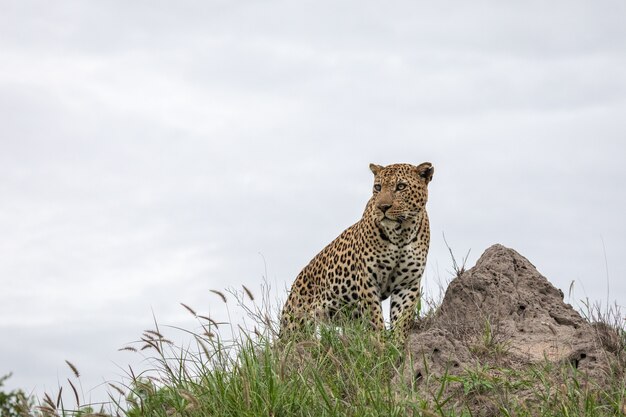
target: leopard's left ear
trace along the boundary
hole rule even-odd
[[[432,179],[434,173],[434,169],[433,165],[429,162],[425,162],[415,167],[415,171],[419,177],[423,178],[426,182],[427,183],[429,183]]]

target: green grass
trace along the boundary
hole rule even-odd
[[[190,417],[225,416],[495,416],[623,416],[626,411],[626,387],[623,359],[616,364],[606,385],[599,387],[588,381],[569,363],[558,364],[544,363],[522,368],[488,365],[480,359],[506,353],[506,346],[498,342],[491,327],[486,325],[483,345],[475,348],[476,364],[455,375],[448,374],[438,377],[427,375],[408,384],[397,376],[412,368],[412,361],[420,358],[408,358],[386,336],[371,332],[367,326],[358,322],[347,323],[340,329],[321,326],[315,337],[303,340],[277,340],[275,326],[265,299],[260,308],[253,303],[251,294],[247,290],[237,295],[239,306],[252,318],[253,330],[240,330],[219,324],[184,305],[199,323],[195,332],[184,330],[194,342],[184,347],[174,345],[156,324],[153,330],[144,332],[138,345],[125,348],[149,355],[152,371],[136,374],[130,369],[128,380],[110,383],[110,403],[97,406],[80,406],[79,396],[72,386],[65,388],[75,394],[77,406],[70,410],[64,406],[60,395],[47,395],[30,415],[57,416],[105,416],[153,417],[186,416]],[[619,330],[621,359],[626,355],[622,317],[614,317],[609,325]],[[244,293],[250,298],[244,302]]]

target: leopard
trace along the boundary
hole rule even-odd
[[[303,268],[294,281],[280,316],[280,337],[288,337],[303,331],[309,324],[324,321],[331,321],[340,315],[365,319],[375,331],[382,332],[386,329],[381,303],[390,297],[390,333],[398,343],[404,343],[412,326],[417,305],[421,296],[421,281],[425,268],[430,242],[430,226],[426,206],[428,199],[428,186],[434,175],[433,163],[425,162],[418,165],[401,163],[384,166],[371,163],[369,167],[374,176],[372,194],[359,221],[346,229],[320,252]]]

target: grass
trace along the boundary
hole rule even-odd
[[[182,305],[198,323],[196,332],[182,329],[193,343],[180,347],[169,340],[156,322],[154,329],[145,331],[137,344],[123,348],[148,356],[152,370],[138,374],[129,368],[127,380],[109,383],[109,403],[99,405],[82,405],[74,383],[69,379],[67,388],[77,404],[67,408],[63,403],[62,389],[55,395],[46,394],[37,407],[22,416],[126,416],[130,417],[285,416],[552,416],[626,416],[626,388],[624,363],[626,338],[623,326],[624,320],[618,310],[589,309],[588,319],[617,330],[614,342],[619,359],[610,373],[607,384],[596,386],[568,362],[556,364],[548,362],[522,367],[487,359],[506,354],[507,344],[499,339],[497,329],[490,323],[485,323],[484,337],[473,348],[474,364],[455,374],[446,372],[439,376],[424,374],[407,382],[400,375],[410,374],[420,358],[409,358],[384,335],[374,333],[361,322],[350,322],[341,327],[320,326],[315,337],[302,340],[279,340],[276,336],[276,323],[268,301],[265,297],[258,306],[248,288],[240,292],[231,292],[251,323],[248,327],[217,322],[186,305]],[[68,361],[75,381],[79,379],[78,368]],[[226,294],[215,292],[225,303]],[[427,323],[430,310],[420,322]]]

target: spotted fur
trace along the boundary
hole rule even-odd
[[[432,178],[434,169],[431,163],[426,162],[416,166],[405,164],[396,164],[384,167],[370,163],[370,169],[375,174],[373,193],[360,220],[345,231],[310,261],[297,277],[292,287],[281,316],[281,334],[290,334],[301,329],[313,319],[332,319],[339,312],[349,312],[354,315],[369,318],[377,331],[384,329],[381,301],[391,297],[391,325],[397,338],[404,342],[411,325],[415,308],[420,296],[420,282],[425,266],[430,240],[429,221],[425,207],[428,197],[428,184]]]

